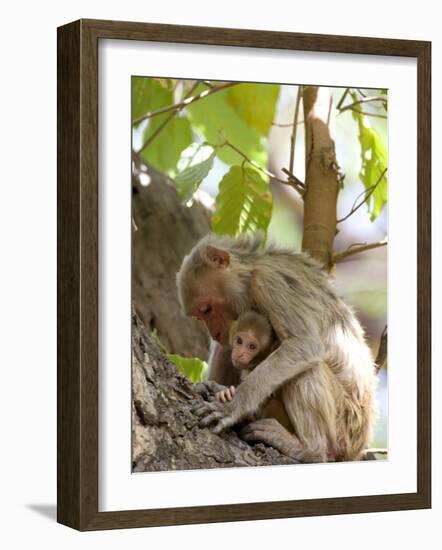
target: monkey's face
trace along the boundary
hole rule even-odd
[[[195,290],[195,297],[189,312],[190,316],[204,323],[213,339],[223,345],[229,344],[229,336],[230,326],[234,319],[234,314],[228,300],[223,291],[221,283],[213,273],[209,273],[207,277],[201,277],[197,282],[197,290]]]
[[[258,339],[253,332],[248,331],[246,332],[240,332],[234,335],[232,346],[232,363],[234,367],[239,369],[248,367],[255,358],[257,357],[261,350],[261,345]]]
[[[222,345],[227,345],[229,341],[229,335],[231,323],[237,316],[235,309],[236,300],[229,254],[225,251],[208,246],[200,263],[196,267],[191,265],[190,260],[186,258],[177,277],[177,281],[180,299],[184,310],[187,315],[204,322],[212,338]]]

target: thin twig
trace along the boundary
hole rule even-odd
[[[288,177],[288,181],[292,182],[296,187],[299,192],[303,195],[306,191],[306,187],[304,183],[286,168],[281,168],[282,172],[286,174]]]
[[[349,110],[356,113],[377,118],[386,119],[388,118],[387,115],[380,114],[366,111],[364,111],[354,108],[353,108]],[[348,111],[346,110],[342,110],[338,112],[338,115],[342,114],[342,113]]]
[[[296,190],[302,198],[304,197],[305,193],[305,188],[300,186],[297,182],[298,180],[297,181],[293,180],[284,180],[277,178],[276,177],[276,181],[284,185],[286,185]]]
[[[298,89],[295,106],[293,123],[293,127],[290,142],[290,149],[289,172],[293,175],[294,163],[294,158],[296,139],[297,127],[299,112],[300,103],[302,96],[302,86],[299,86]]]
[[[371,186],[358,195],[355,200],[350,211],[347,215],[340,219],[338,219],[336,223],[340,223],[346,220],[360,208],[374,192],[380,183],[387,172],[387,167],[384,170],[376,182],[376,183]],[[362,195],[365,195],[363,200],[361,201],[355,206],[356,203]]]
[[[344,251],[339,253],[335,253],[333,256],[333,262],[337,263],[341,261],[346,258],[359,253],[387,245],[389,241],[385,240],[374,243],[358,245],[354,244],[349,247]]]
[[[363,98],[356,101],[343,107],[338,108],[342,112],[346,110],[352,109],[357,106],[363,104],[367,103],[380,101],[388,104],[388,100],[386,96],[372,96],[370,97],[363,97]]]
[[[293,122],[289,123],[280,123],[272,122],[272,126],[280,127],[284,128],[285,127],[293,127]],[[300,125],[304,123],[304,120],[300,120],[302,121],[298,121],[297,124]]]
[[[132,124],[134,126],[147,119],[172,111],[179,111],[193,103],[206,97],[212,94],[223,90],[230,87],[237,85],[238,83],[234,82],[230,82],[225,84],[214,87],[208,90],[205,90],[196,96],[190,97],[179,102],[149,113],[138,118],[133,121]]]
[[[340,109],[344,101],[350,90],[350,88],[346,88],[337,105],[337,110],[341,110]]]
[[[370,453],[375,454],[381,454],[385,455],[388,454],[388,450],[385,448],[369,448],[364,450],[364,454]]]
[[[139,154],[155,139],[164,128],[176,115],[180,110],[179,109],[170,113],[170,114],[158,127],[148,138],[139,150],[138,153]],[[191,96],[199,84],[199,81],[196,81],[189,91],[186,95],[185,99]]]
[[[257,162],[250,158],[233,144],[226,140],[224,140],[220,145],[220,147],[226,146],[230,148],[236,152],[247,162],[258,170],[265,174],[274,181],[282,184],[287,185],[293,188],[297,191],[303,196],[304,192],[304,184],[299,180],[293,176],[294,180],[290,179],[286,180],[279,178],[274,174],[268,170],[257,163]],[[285,169],[282,170],[285,171]]]
[[[226,140],[224,140],[220,147],[226,146],[230,148],[236,152],[247,162],[266,175],[274,180],[278,181],[277,177],[265,168],[258,164],[257,162],[250,158],[233,144]]]
[[[377,374],[384,364],[387,358],[388,342],[388,335],[387,324],[382,333],[381,337],[378,351],[377,356],[375,362],[375,366],[376,372]]]

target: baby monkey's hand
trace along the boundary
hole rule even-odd
[[[215,394],[216,399],[224,403],[232,400],[236,392],[236,390],[234,386],[229,386],[231,387],[227,387],[220,391]]]

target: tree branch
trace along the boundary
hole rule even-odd
[[[230,148],[236,152],[247,162],[258,170],[266,175],[273,180],[284,185],[287,185],[293,188],[299,193],[303,196],[305,189],[304,184],[295,176],[289,173],[289,180],[284,180],[279,178],[274,174],[268,170],[257,163],[257,162],[250,158],[233,144],[226,140],[224,140],[220,147],[226,146]],[[286,169],[283,168],[282,171],[288,173]]]
[[[346,88],[337,105],[337,110],[340,110],[343,103],[350,90],[350,88]]]
[[[366,251],[388,245],[388,241],[386,239],[375,243],[366,244],[366,243],[362,244],[356,243],[352,245],[342,252],[333,254],[333,259],[334,263],[338,263],[344,259],[356,254]]]
[[[306,189],[305,184],[298,178],[295,175],[285,168],[281,168],[282,172],[286,174],[288,176],[288,180],[287,181],[281,180],[280,182],[287,185],[290,185],[296,189],[301,195],[303,197],[305,193]]]
[[[173,111],[179,111],[184,108],[212,94],[223,90],[230,87],[234,86],[238,84],[237,82],[232,82],[214,87],[208,90],[205,90],[196,96],[190,97],[179,102],[149,113],[140,117],[139,117],[132,122],[133,126],[137,125],[143,121],[168,112]]]
[[[318,260],[329,271],[332,267],[332,258],[333,243],[336,233],[336,218],[337,199],[341,183],[341,177],[336,159],[333,126],[334,117],[330,117],[331,107],[331,90],[325,87],[303,86],[303,98],[305,129],[306,179],[305,183],[303,235],[302,249]]]
[[[374,192],[377,187],[380,183],[387,172],[387,168],[385,168],[375,184],[365,190],[357,196],[350,211],[347,215],[342,218],[337,220],[337,223],[340,223],[346,220],[360,208]],[[358,200],[362,195],[365,195],[363,200],[356,206],[355,205]]]
[[[385,119],[389,118],[387,116],[382,114],[365,111],[360,110],[355,108],[352,108],[351,111],[353,112],[367,116],[371,116],[377,118]],[[337,114],[340,114],[344,111],[341,111]]]
[[[376,460],[376,454],[384,455],[388,455],[388,450],[384,448],[368,448],[363,451],[362,455],[362,459],[365,460]]]
[[[386,96],[373,96],[371,97],[364,97],[361,99],[353,102],[343,107],[341,106],[337,107],[338,109],[341,113],[347,110],[350,110],[357,106],[367,103],[380,101],[388,104],[388,100]],[[370,114],[372,113],[367,113]]]
[[[381,337],[377,356],[375,362],[376,373],[378,373],[384,364],[387,358],[388,344],[388,335],[387,324],[382,333]]]
[[[282,123],[272,122],[272,126],[280,127],[284,128],[285,127],[291,127],[293,126],[293,122],[289,123]],[[303,124],[304,122],[304,120],[302,120],[297,122],[297,125]]]
[[[294,158],[296,139],[297,128],[299,112],[300,103],[302,95],[302,86],[299,86],[298,89],[294,113],[293,127],[290,142],[290,153],[289,170],[290,174],[293,174],[294,166]]]

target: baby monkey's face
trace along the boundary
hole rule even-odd
[[[239,332],[234,335],[232,346],[232,362],[234,367],[239,369],[246,368],[251,364],[253,360],[260,352],[262,347],[260,341],[252,331],[246,331],[242,332]]]

